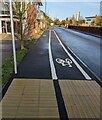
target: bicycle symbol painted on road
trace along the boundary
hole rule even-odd
[[[72,61],[68,58],[65,59],[65,60],[58,58],[56,58],[56,62],[60,64],[64,67],[67,66],[72,67],[71,63],[72,65]]]

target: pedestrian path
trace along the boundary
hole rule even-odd
[[[0,34],[0,40],[11,40],[12,39],[11,34],[9,34],[3,33],[5,34]],[[16,36],[15,39],[16,40],[17,40]]]
[[[67,112],[67,115],[69,120],[72,118],[82,118],[82,120],[85,118],[87,118],[87,120],[90,118],[94,118],[96,120],[100,120],[100,102],[101,104],[100,97],[100,92],[101,88],[100,87],[95,81],[79,80],[58,80],[49,80],[45,79],[46,80],[34,79],[14,79],[11,84],[2,101],[2,117],[5,118],[23,118],[21,119],[27,118],[30,120],[30,118],[36,119],[41,118],[46,118],[49,120],[51,119],[49,118],[60,120],[61,116],[62,113],[63,115],[63,110],[61,114],[60,112],[61,110],[60,109],[64,107],[62,106],[61,108],[61,101],[58,100],[61,95],[59,94],[62,94],[62,98],[64,102],[65,108]],[[57,91],[58,89],[58,85],[55,85],[54,82],[56,81],[59,85],[59,89],[60,87],[61,92]]]
[[[61,89],[64,100],[68,115],[69,115],[69,118],[84,118],[88,120],[90,118],[94,118],[95,120],[98,119],[100,120],[100,114],[101,116],[100,107],[101,100],[100,97],[100,91],[101,89],[98,84],[94,81],[82,81],[78,80],[72,81],[73,80],[69,81],[67,81],[63,80],[59,82]]]
[[[11,34],[0,34],[0,40],[11,40]]]
[[[16,79],[18,80],[13,80],[13,81],[5,96],[3,100],[2,105],[3,118],[58,118],[59,116],[58,109],[57,105],[56,98],[54,90],[53,81],[47,80],[44,81],[40,80],[32,80]]]

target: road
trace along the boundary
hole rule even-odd
[[[68,35],[72,35],[69,31],[69,33],[62,29],[63,28],[53,27],[55,28],[51,28],[45,31],[44,33],[39,39],[33,46],[29,51],[29,52],[25,57],[21,63],[18,67],[18,74],[14,77],[19,78],[24,78],[43,79],[50,79],[57,80],[55,79],[79,80],[88,80],[95,79],[93,75],[87,70],[87,67],[86,67],[82,64],[81,63],[70,50],[67,46],[69,42],[70,44],[72,43],[68,41],[69,38],[72,38]],[[75,39],[76,41],[76,36],[78,35],[74,34],[72,39]],[[78,37],[82,40],[85,38]],[[67,41],[65,38],[66,38],[67,35]],[[75,47],[78,48],[78,46]],[[71,50],[73,48],[72,46]],[[83,51],[83,50],[84,49],[80,50]],[[79,45],[80,46],[82,43]],[[77,44],[73,45],[74,46]],[[62,38],[63,35],[63,39]]]
[[[102,55],[101,57],[102,49],[102,39],[100,38],[95,37],[90,35],[88,35],[78,32],[72,30],[66,29],[59,27],[55,28],[55,29],[59,36],[63,41],[67,47],[68,47],[80,58],[83,63],[84,61],[85,66],[86,64],[88,68],[95,73],[98,77],[102,79],[102,75],[101,72],[102,68],[101,59]]]

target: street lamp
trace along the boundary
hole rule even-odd
[[[45,13],[44,24],[45,29],[46,27],[46,0],[45,1]]]
[[[13,17],[12,4],[12,0],[9,0],[10,4],[10,14],[11,22],[11,26],[12,40],[13,51],[14,65],[14,71],[16,75],[17,73],[17,68],[16,55],[16,50],[15,43],[14,32],[14,28]]]

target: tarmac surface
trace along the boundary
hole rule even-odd
[[[88,70],[86,66],[84,66],[67,46],[59,36],[58,31],[52,28],[48,28],[44,33],[35,44],[34,44],[18,67],[18,74],[14,76],[14,78],[11,83],[0,105],[2,105],[2,114],[0,111],[0,115],[2,115],[3,120],[7,119],[26,120],[43,120],[41,119],[48,120],[74,120],[78,119],[82,120],[86,119],[87,120],[101,120],[101,113],[102,109],[101,104],[102,103],[101,98],[101,88],[94,78],[94,75]]]
[[[25,57],[21,63],[18,67],[18,73],[16,77],[19,78],[33,78],[37,79],[37,78],[41,79],[45,78],[46,79],[51,79],[50,63],[49,62],[48,47],[48,41],[49,37],[48,39],[49,36],[48,35],[49,31],[46,31],[33,46]]]
[[[91,71],[93,71],[98,77],[102,79],[102,73],[101,75],[102,71],[101,73],[102,67],[102,53],[101,55],[102,51],[102,38],[99,38],[91,35],[80,33],[82,32],[78,32],[70,29],[66,29],[61,27],[56,27],[54,28],[59,36],[66,46],[72,50],[81,60],[82,62],[83,60],[84,64],[86,64],[89,69],[91,69]]]
[[[59,33],[58,36],[56,31],[55,33],[54,29],[49,29],[51,30],[46,30],[42,36],[39,39],[33,46],[29,51],[29,52],[25,57],[21,63],[18,67],[18,74],[14,77],[19,78],[25,78],[42,79],[67,79],[75,80],[73,79],[80,80],[86,79],[89,80],[94,79],[94,78],[88,71],[87,73],[87,68],[83,67],[83,65],[81,65],[79,61],[76,60],[68,48],[67,49],[65,44],[64,46],[62,39],[59,38]],[[54,70],[54,74],[53,72]],[[56,30],[57,28],[55,30]]]

